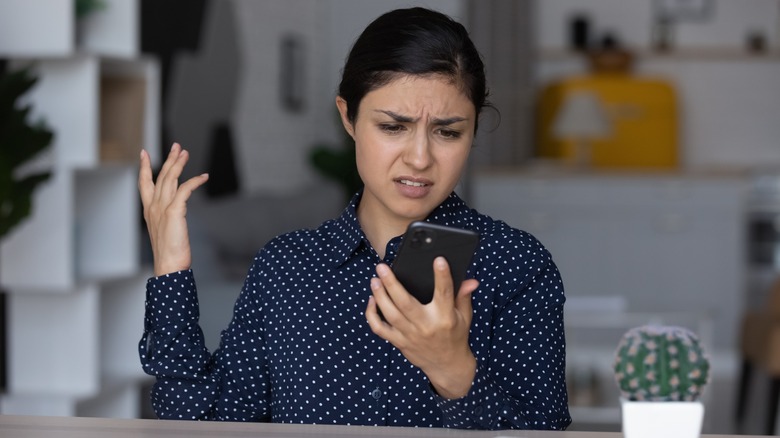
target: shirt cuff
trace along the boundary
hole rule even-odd
[[[502,404],[499,390],[489,377],[486,369],[479,362],[471,388],[466,396],[456,399],[447,399],[442,397],[434,392],[434,399],[442,411],[444,427],[469,429],[474,428],[491,430],[499,420]]]
[[[148,279],[146,287],[145,320],[145,330],[150,331],[164,327],[170,324],[178,324],[190,322],[198,323],[199,315],[199,306],[194,278],[192,270],[188,269]]]

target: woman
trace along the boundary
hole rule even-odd
[[[443,14],[419,8],[392,11],[371,22],[355,43],[345,65],[336,103],[345,129],[355,141],[357,166],[365,187],[338,217],[313,230],[301,230],[276,237],[256,254],[217,352],[208,353],[198,323],[198,307],[185,216],[187,198],[209,178],[205,174],[177,184],[189,154],[175,143],[154,183],[147,153],[142,152],[139,187],[153,248],[155,276],[148,281],[145,332],[139,347],[145,372],[158,377],[151,401],[161,418],[505,429],[510,428],[563,429],[570,423],[565,385],[564,296],[560,276],[547,251],[531,236],[469,209],[453,191],[465,166],[487,94],[483,64],[464,27]],[[482,237],[467,276],[456,295],[445,259],[434,261],[436,283],[433,301],[422,306],[396,280],[390,268],[406,225],[419,219],[477,231]]]

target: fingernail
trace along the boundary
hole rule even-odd
[[[380,288],[380,282],[378,278],[374,277],[370,279],[370,287],[375,290]]]
[[[387,274],[389,267],[383,263],[379,263],[376,268],[376,272],[381,276]]]
[[[435,267],[439,269],[444,269],[446,266],[446,260],[444,257],[440,256],[439,256],[434,259],[435,264]]]

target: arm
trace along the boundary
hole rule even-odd
[[[259,315],[260,309],[255,299],[257,293],[248,286],[256,284],[257,263],[249,274],[234,309],[233,319],[222,335],[220,347],[212,356],[206,348],[198,322],[198,308],[197,295],[191,271],[182,271],[150,279],[147,286],[145,330],[139,346],[141,361],[145,372],[157,378],[152,394],[152,405],[158,417],[168,419],[255,421],[268,420],[270,394],[263,352],[263,338]]]
[[[197,294],[191,270],[191,254],[186,217],[186,204],[194,190],[206,182],[209,175],[203,174],[179,184],[179,178],[189,158],[188,152],[175,143],[154,182],[149,156],[145,150],[141,152],[138,185],[153,252],[155,277],[148,282],[145,324],[144,334],[139,346],[141,359],[145,372],[157,377],[152,399],[155,410],[160,418],[255,420],[265,418],[265,384],[253,385],[256,380],[264,381],[266,373],[263,358],[256,350],[262,350],[262,338],[253,318],[259,318],[253,300],[256,295],[249,287],[259,284],[252,279],[256,265],[250,273],[235,307],[233,319],[223,335],[219,349],[212,357],[205,346],[202,333],[198,324],[199,314]],[[253,357],[252,366],[247,366],[249,356],[259,356],[259,360]],[[253,348],[249,349],[244,345],[248,340]]]
[[[549,261],[533,279],[513,295],[494,317],[492,341],[487,358],[478,359],[477,372],[469,392],[465,397],[452,400],[436,397],[444,413],[444,424],[449,427],[491,429],[565,429],[570,423],[565,378],[565,343],[563,319],[564,294],[560,276],[553,262]]]

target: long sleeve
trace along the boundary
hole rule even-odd
[[[175,273],[150,279],[147,284],[145,330],[139,346],[142,365],[145,372],[157,378],[152,394],[152,405],[158,417],[168,419],[206,419],[241,421],[260,421],[268,419],[268,388],[261,333],[257,321],[257,308],[250,285],[256,284],[251,271],[235,306],[233,319],[222,335],[219,349],[212,356],[207,349],[198,322],[199,314],[196,288],[191,270]]]
[[[564,296],[560,275],[550,259],[534,278],[526,284],[497,310],[493,318],[493,333],[489,347],[478,341],[471,348],[486,354],[478,354],[478,369],[469,394],[463,398],[455,400],[447,400],[437,397],[437,402],[442,409],[444,417],[444,425],[448,427],[486,429],[565,429],[570,423],[565,378],[565,341],[563,319]]]

